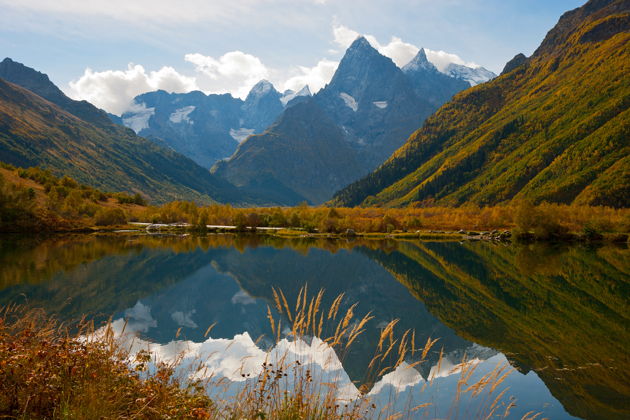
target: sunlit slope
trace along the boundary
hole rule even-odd
[[[531,58],[510,63],[511,70],[494,80],[461,93],[426,121],[393,156],[373,173],[337,193],[333,202],[338,205],[376,205],[401,206],[416,202],[458,205],[469,202],[488,205],[523,198],[539,202],[543,201],[627,207],[630,203],[630,67],[630,2],[626,0],[589,1],[581,8],[565,13]]]

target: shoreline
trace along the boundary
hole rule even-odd
[[[200,236],[221,234],[256,236],[268,236],[289,239],[295,238],[330,239],[398,240],[443,241],[486,241],[506,243],[574,243],[578,244],[591,243],[605,243],[626,244],[630,242],[628,233],[604,233],[595,237],[577,233],[570,232],[558,237],[541,238],[530,232],[520,233],[509,229],[489,231],[461,230],[457,231],[441,230],[428,230],[381,232],[355,232],[350,229],[346,232],[338,233],[309,232],[303,229],[297,228],[263,227],[243,227],[208,225],[205,229],[184,223],[162,224],[155,224],[139,222],[132,222],[127,224],[105,227],[85,227],[74,229],[31,231],[0,231],[0,237],[17,235],[24,236],[78,234],[82,235],[105,234],[121,235],[126,234],[141,234],[149,236],[184,234],[191,234]]]

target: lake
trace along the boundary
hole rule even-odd
[[[268,317],[268,307],[275,318],[283,319],[275,308],[273,289],[282,291],[289,302],[295,302],[305,284],[310,295],[325,289],[322,306],[329,308],[341,293],[340,312],[357,303],[354,312],[359,319],[366,314],[373,316],[363,333],[348,351],[332,353],[349,391],[365,386],[376,399],[394,394],[403,404],[431,402],[430,417],[471,417],[473,402],[463,401],[458,413],[451,413],[463,359],[475,364],[477,378],[504,364],[515,369],[500,386],[507,388],[506,401],[514,401],[509,417],[520,419],[527,411],[542,412],[545,418],[630,419],[629,331],[630,252],[626,246],[579,246],[544,244],[510,244],[481,241],[459,242],[434,242],[375,240],[286,239],[251,235],[166,236],[125,234],[104,236],[82,235],[28,238],[7,236],[0,238],[0,305],[12,302],[42,307],[65,321],[75,321],[87,314],[99,324],[110,318],[163,352],[173,351],[177,343],[213,351],[210,367],[235,383],[240,380],[231,364],[247,355],[253,360],[276,345]],[[368,368],[383,327],[398,318],[397,331],[413,330],[419,348],[429,339],[439,339],[421,364],[409,367],[414,361],[412,355],[395,371],[376,377]],[[310,357],[318,358],[317,337],[303,344]]]

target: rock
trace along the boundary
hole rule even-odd
[[[346,232],[346,236],[351,237],[352,237],[356,236],[356,232],[352,229],[347,229]]]

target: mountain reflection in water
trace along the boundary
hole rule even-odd
[[[72,236],[47,239],[7,238],[0,240],[0,303],[28,301],[70,321],[88,313],[98,320],[126,318],[128,327],[156,346],[169,344],[178,332],[183,343],[208,343],[204,333],[212,323],[211,340],[252,342],[260,338],[256,351],[273,348],[266,306],[273,307],[272,286],[283,291],[291,303],[305,284],[312,293],[325,288],[323,307],[328,307],[336,296],[344,292],[342,311],[358,301],[356,312],[359,318],[370,311],[375,318],[348,354],[338,355],[349,385],[370,382],[365,372],[382,327],[394,318],[400,320],[397,330],[415,329],[417,343],[424,343],[430,337],[440,339],[423,364],[374,379],[372,393],[395,391],[415,401],[448,401],[459,376],[448,372],[465,357],[479,360],[479,373],[505,359],[518,370],[505,383],[518,401],[511,414],[516,418],[533,409],[551,418],[625,418],[629,416],[628,304],[630,267],[627,248],[611,247],[594,248],[540,245],[527,246],[486,243],[312,240],[308,239],[285,240],[269,237],[217,235],[205,237],[110,237]],[[432,376],[442,378],[440,387],[422,391],[422,383]],[[436,370],[440,349],[446,354],[441,371]]]

